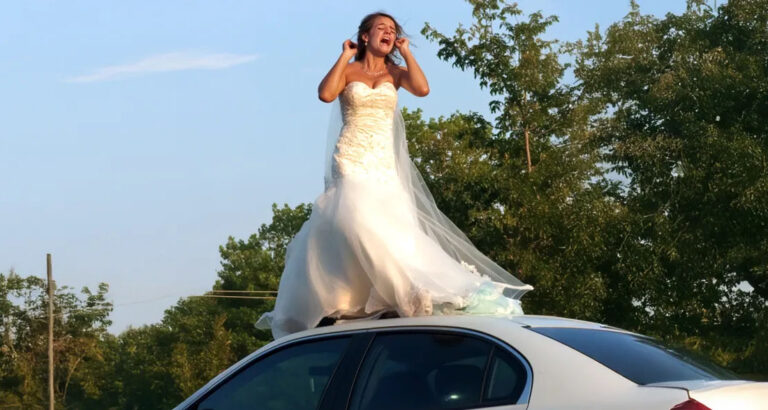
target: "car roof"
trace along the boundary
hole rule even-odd
[[[599,323],[561,317],[537,315],[522,315],[520,316],[515,316],[510,318],[511,321],[521,324],[523,326],[534,327],[532,328],[541,327],[579,328],[596,329],[608,329],[618,331],[626,332],[625,330],[607,325]]]
[[[419,327],[463,328],[483,332],[487,332],[500,326],[507,327],[511,326],[531,328],[544,327],[575,328],[610,330],[631,333],[624,330],[597,323],[573,319],[551,316],[529,315],[501,316],[469,315],[443,315],[439,316],[428,316],[401,318],[379,319],[360,319],[307,330],[289,335],[270,343],[270,345],[279,344],[297,339],[339,333],[370,330],[377,330],[390,328]]]

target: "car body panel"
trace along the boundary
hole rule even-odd
[[[763,410],[768,409],[768,382],[755,382],[740,380],[724,380],[720,381],[704,380],[695,380],[691,381],[677,381],[657,383],[649,386],[677,388],[684,389],[689,392],[689,396],[713,410],[728,410],[732,409],[747,410]]]
[[[685,385],[681,383],[665,383],[644,386],[636,384],[589,357],[557,341],[528,329],[532,327],[571,327],[597,329],[634,334],[626,331],[595,323],[555,317],[527,315],[506,317],[502,316],[457,315],[453,316],[435,316],[355,321],[298,332],[272,342],[254,352],[216,377],[182,403],[175,409],[186,409],[213,387],[258,357],[286,345],[295,342],[346,334],[355,334],[395,330],[402,331],[431,329],[475,333],[482,334],[505,344],[518,353],[532,369],[533,379],[528,404],[487,407],[483,409],[528,409],[532,410],[555,409],[652,409],[667,410],[689,399],[688,389],[693,388],[694,398],[702,397],[700,401],[714,400],[712,391],[731,394],[753,394],[751,389],[757,389],[757,397],[761,397],[763,386],[739,387],[758,383],[741,383],[721,384],[713,390],[700,383]]]
[[[768,409],[768,382],[759,383],[755,382],[720,382],[717,381],[708,383],[704,386],[700,386],[696,389],[691,389],[689,393],[691,398],[696,400],[714,410],[726,410],[730,409],[749,410],[763,410]]]

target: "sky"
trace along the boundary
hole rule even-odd
[[[471,24],[471,6],[460,0],[322,1],[209,1],[179,0],[93,1],[11,0],[0,3],[0,272],[46,277],[46,253],[52,253],[53,274],[58,286],[95,289],[100,282],[109,283],[109,298],[114,304],[111,331],[118,333],[128,328],[160,321],[165,310],[182,298],[210,290],[220,266],[219,248],[229,236],[244,240],[271,219],[271,204],[312,202],[322,192],[325,140],[331,106],[317,99],[317,85],[340,55],[343,40],[354,37],[360,18],[379,9],[394,15],[410,35],[413,53],[427,76],[432,92],[422,99],[399,90],[400,106],[423,109],[425,118],[472,110],[489,116],[488,95],[472,76],[437,58],[437,47],[419,34],[426,21],[443,33],[452,33],[459,23]],[[539,10],[560,17],[545,37],[577,41],[598,23],[603,28],[627,15],[629,0],[530,0],[517,2],[526,14]],[[660,16],[685,10],[685,0],[638,0],[642,12]]]

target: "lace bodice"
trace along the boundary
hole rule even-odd
[[[334,179],[349,177],[372,179],[382,182],[395,181],[396,175],[393,142],[394,113],[397,105],[397,90],[390,81],[373,88],[362,82],[354,81],[347,84],[340,97],[343,125],[333,154],[332,173]]]

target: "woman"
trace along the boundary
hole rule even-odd
[[[531,289],[479,252],[470,242],[439,210],[408,155],[402,117],[397,107],[397,91],[401,86],[418,97],[429,94],[427,79],[409,49],[409,40],[402,36],[402,28],[391,15],[379,12],[365,16],[358,29],[357,43],[346,40],[340,57],[319,85],[319,98],[325,102],[339,101],[344,126],[333,140],[326,169],[326,190],[315,200],[310,217],[287,248],[285,268],[281,278],[275,309],[261,317],[256,327],[271,327],[275,339],[290,333],[317,326],[324,317],[332,320],[374,317],[390,311],[402,316],[445,314],[522,314],[518,298]],[[406,67],[396,65],[393,57],[397,51],[405,61]]]

